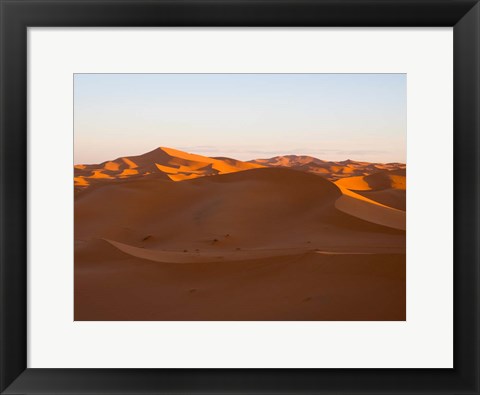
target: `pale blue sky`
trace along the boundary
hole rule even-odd
[[[289,154],[310,155],[326,160],[342,160],[349,159],[376,162],[406,162],[406,74],[75,74],[74,79],[74,113],[75,163],[97,163],[123,156],[142,154],[161,146],[169,147],[208,156],[227,156],[243,160]]]

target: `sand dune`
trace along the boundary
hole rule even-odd
[[[373,245],[379,244],[377,239],[394,240],[393,245],[404,236],[394,234],[390,230],[365,221],[340,212],[335,208],[335,203],[342,194],[339,188],[329,181],[317,176],[288,169],[265,168],[174,183],[153,178],[133,179],[123,183],[113,183],[92,188],[77,197],[75,204],[75,219],[76,239],[105,238],[137,246],[171,249],[199,248],[267,248],[286,243],[290,246],[303,246],[309,241],[313,248],[334,250],[356,246],[366,249],[373,240]],[[371,231],[377,235],[372,240]],[[374,205],[365,199],[366,205]]]
[[[377,190],[365,191],[356,191],[356,193],[361,195],[369,199],[390,207],[394,208],[399,210],[406,211],[406,191],[397,189]]]
[[[373,190],[380,190],[392,188],[402,190],[406,190],[406,169],[402,169],[398,170],[387,170],[364,176],[359,176],[344,178],[334,182],[339,186],[358,191]]]
[[[392,228],[402,230],[406,230],[406,212],[379,203],[345,188],[340,188],[343,194],[335,203],[335,207],[343,212],[364,220],[370,222]]]
[[[377,176],[365,181],[365,176],[371,176],[386,171],[392,173],[390,177],[391,182],[396,177],[395,172],[399,172],[399,179],[401,184],[405,171],[405,165],[400,163],[373,163],[348,160],[336,162],[324,161],[314,157],[293,155],[279,156],[267,159],[257,159],[245,162],[225,157],[209,157],[185,152],[171,148],[161,147],[142,155],[123,157],[97,164],[78,164],[74,166],[75,173],[74,184],[77,191],[99,182],[103,179],[118,179],[136,176],[143,176],[155,173],[163,173],[168,180],[181,181],[206,176],[224,174],[263,167],[285,167],[322,176],[332,181],[340,180],[346,178],[357,178],[341,185],[350,189],[365,190],[370,190],[369,183],[379,182]],[[358,182],[357,188],[350,188],[353,182]]]
[[[406,169],[400,169],[398,170],[388,170],[365,176],[359,176],[340,179],[334,183],[342,189],[347,189],[356,193],[356,194],[390,207],[405,211],[406,209]]]
[[[278,156],[266,159],[256,159],[249,162],[267,167],[288,167],[297,170],[313,173],[327,178],[332,181],[347,177],[371,175],[379,172],[388,171],[404,170],[406,165],[399,163],[386,163],[388,164],[363,162],[348,160],[336,162],[321,160],[317,158],[309,156],[286,155],[284,156]]]
[[[164,147],[160,147],[152,151],[142,155],[118,158],[118,159],[97,164],[89,165],[81,164],[74,167],[75,173],[74,184],[77,190],[82,190],[93,184],[100,182],[104,179],[120,179],[135,176],[143,176],[151,174],[160,173],[166,175],[165,179],[169,179],[175,181],[181,181],[205,176],[223,174],[261,167],[261,165],[244,162],[229,158],[211,158],[199,155],[187,153],[182,151]]]
[[[170,149],[163,148],[135,157],[127,157],[97,165],[77,165],[74,172],[88,172],[76,176],[78,184],[89,182],[75,197],[75,319],[84,320],[405,320],[405,213],[362,195],[395,189],[401,191],[401,179],[389,177],[389,188],[381,189],[387,182],[384,175],[362,181],[371,188],[356,192],[309,171],[300,171],[281,166],[251,167],[258,166],[228,158],[208,158]]]

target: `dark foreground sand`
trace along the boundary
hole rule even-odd
[[[136,258],[120,252],[106,242],[99,242],[94,246],[98,260],[88,260],[81,254],[76,257],[75,274],[75,320],[405,320],[406,315],[405,274],[405,254],[387,254],[327,255],[312,252],[247,261],[203,263],[161,263]]]

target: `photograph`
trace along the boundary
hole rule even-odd
[[[74,154],[73,173],[74,237],[74,321],[406,321],[406,269],[407,75],[398,73],[370,74],[295,74],[142,74],[78,73],[73,76],[73,104]]]

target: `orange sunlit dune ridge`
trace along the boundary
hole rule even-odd
[[[86,165],[82,164],[74,166],[75,176],[74,181],[75,187],[84,188],[101,179],[120,179],[156,174],[167,180],[177,181],[181,181],[200,177],[231,173],[246,170],[263,167],[263,165],[245,162],[229,158],[214,158],[193,154],[170,148],[160,147],[145,154],[136,156],[124,157],[94,165]]]
[[[380,189],[392,188],[402,190],[406,190],[406,171],[403,169],[399,169],[395,170],[388,170],[364,176],[357,176],[340,179],[336,181],[337,185],[351,190],[362,191],[368,191]]]
[[[93,184],[107,180],[119,180],[134,177],[153,175],[165,180],[178,181],[184,181],[206,176],[219,175],[265,167],[286,167],[319,175],[333,181],[349,179],[338,185],[354,190],[369,191],[378,187],[370,187],[370,182],[374,185],[391,183],[390,187],[404,190],[405,165],[401,163],[389,163],[385,164],[365,162],[358,162],[350,160],[337,162],[325,161],[309,156],[286,155],[265,159],[258,159],[247,162],[225,157],[209,157],[186,152],[172,148],[161,147],[142,155],[123,157],[93,165],[79,164],[74,166],[74,184],[77,190],[85,188]],[[373,174],[386,171],[392,173],[386,178],[390,181],[369,179]]]

